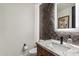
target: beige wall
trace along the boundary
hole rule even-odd
[[[21,52],[24,43],[26,43],[30,49],[30,47],[33,47],[34,43],[34,34],[35,36],[34,32],[35,18],[35,6],[34,5],[36,4],[0,4],[0,55],[21,55],[22,54],[22,50]]]

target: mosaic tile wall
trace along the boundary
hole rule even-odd
[[[41,3],[40,10],[40,39],[45,39],[43,40],[54,38],[56,37],[56,33],[54,31],[54,22],[53,24],[54,20],[54,4],[52,3],[43,3],[42,5]]]

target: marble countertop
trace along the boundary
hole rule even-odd
[[[56,40],[52,39],[53,40],[44,40],[46,41],[42,40],[41,40],[36,43],[40,45],[51,53],[55,53],[60,56],[79,56],[79,46],[78,46],[64,42],[62,43],[64,44],[60,45],[60,42]],[[47,45],[51,43],[57,43],[58,45],[54,47],[49,46]],[[66,48],[64,48],[64,46],[71,48],[69,49],[66,51],[65,52]],[[62,48],[61,46],[63,46],[63,49]],[[53,46],[53,45],[52,44],[52,46]]]

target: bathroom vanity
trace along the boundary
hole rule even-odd
[[[71,44],[63,42],[63,44],[60,44],[60,42],[55,40],[47,40],[45,41],[40,41],[36,43],[37,45],[37,55],[40,56],[79,56],[79,46],[78,46]]]
[[[57,54],[53,52],[52,52],[44,47],[37,43],[37,55],[40,56],[58,56],[58,54]]]

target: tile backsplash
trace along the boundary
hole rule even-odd
[[[72,43],[78,45],[79,45],[79,32],[57,32],[55,33],[59,36],[56,36],[57,41],[58,40],[58,38],[59,40],[62,35],[64,37],[64,41],[66,41],[67,43],[68,36],[71,35]]]

